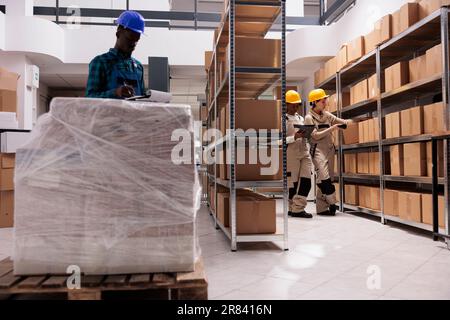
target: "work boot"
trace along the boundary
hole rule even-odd
[[[337,207],[335,204],[331,204],[333,205],[330,205],[329,210],[331,214],[331,215],[335,216],[336,215]]]
[[[318,216],[335,216],[335,213],[330,212],[330,210],[325,211],[320,213],[317,213]]]
[[[296,218],[302,218],[309,219],[313,218],[313,215],[308,213],[304,211],[297,213],[291,212],[291,217]]]

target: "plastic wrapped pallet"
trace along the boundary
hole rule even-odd
[[[76,265],[86,274],[112,274],[192,271],[199,252],[196,237],[195,220],[200,201],[200,189],[195,163],[177,165],[171,159],[173,147],[180,144],[179,139],[170,139],[174,130],[183,128],[190,138],[182,141],[187,150],[194,148],[193,121],[189,106],[131,102],[119,100],[57,98],[52,101],[50,113],[40,118],[27,144],[16,152],[16,192],[14,273],[20,275],[66,273],[67,266]]]

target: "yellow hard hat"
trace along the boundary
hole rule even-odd
[[[301,97],[299,93],[297,91],[293,90],[289,90],[286,94],[286,102],[289,103],[294,104],[298,104],[302,103]]]
[[[316,90],[312,90],[309,94],[309,101],[310,103],[318,101],[329,97],[323,89],[314,89]]]

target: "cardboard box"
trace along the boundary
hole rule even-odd
[[[401,137],[401,119],[400,112],[396,112],[386,115],[385,120],[386,135],[386,139]]]
[[[394,176],[404,176],[404,145],[396,145],[390,147],[390,161],[391,175]]]
[[[445,108],[443,102],[439,102],[434,104],[428,105],[423,107],[423,124],[424,122],[423,131],[426,134],[437,134],[446,132],[445,127]]]
[[[430,194],[422,194],[422,223],[429,224],[427,225],[432,225],[433,223],[433,214],[432,195]],[[438,223],[439,227],[444,228],[445,228],[445,201],[443,196],[438,196]]]
[[[370,201],[368,201],[366,196],[368,192],[368,187],[364,186],[358,186],[358,190],[359,206],[367,208],[367,203]]]
[[[395,216],[397,217],[399,214],[399,205],[398,200],[399,196],[399,192],[394,190],[389,190],[385,189],[384,192],[384,212],[386,215]]]
[[[282,110],[281,101],[263,100],[236,99],[235,116],[235,128],[244,130],[253,129],[257,130],[264,129],[270,130],[273,129],[281,130],[281,123],[282,115],[281,117]],[[227,105],[225,111],[226,112],[224,122],[226,128],[228,128],[229,118],[229,105]],[[222,113],[220,117],[223,117]]]
[[[345,43],[340,49],[337,55],[337,71],[339,71],[348,65],[348,47]]]
[[[355,144],[359,143],[359,124],[357,123],[353,123],[349,125],[348,125],[347,129],[342,131],[343,135],[343,143],[347,145],[351,144]]]
[[[338,103],[337,98],[338,98],[336,94],[334,94],[330,96],[329,100],[328,111],[333,112],[338,110]],[[342,107],[344,108],[350,105],[350,92],[343,92],[341,96],[342,98]]]
[[[359,203],[359,195],[358,186],[354,185],[346,185],[344,186],[345,190],[345,203],[357,206]]]
[[[376,49],[377,45],[381,42],[380,35],[380,31],[378,30],[373,30],[365,36],[364,37],[365,46],[365,50],[364,54],[367,54],[371,52]]]
[[[0,228],[12,228],[14,225],[14,191],[1,191],[0,194]]]
[[[425,54],[409,61],[409,82],[411,83],[427,78],[427,57]]]
[[[0,191],[7,191],[14,190],[14,170],[13,168],[9,169],[2,169],[4,168],[0,169]]]
[[[235,62],[237,67],[268,67],[281,68],[281,40],[273,39],[268,39],[247,37],[237,36],[235,46]]]
[[[348,44],[348,62],[350,63],[355,61],[359,59],[363,56],[364,56],[365,52],[364,37],[360,36],[355,39]]]
[[[419,19],[423,19],[437,10],[442,6],[446,6],[450,5],[450,1],[448,0],[423,0],[421,1],[416,1],[419,5],[418,13],[419,15]]]
[[[260,146],[258,148],[254,148],[237,146],[236,149],[236,181],[250,181],[273,180],[282,180],[282,153],[278,148],[277,155],[272,155],[271,148],[267,149]],[[261,154],[265,157],[269,157],[270,163],[266,164],[262,164]],[[230,178],[230,173],[227,169],[226,171],[228,181]]]
[[[380,157],[378,152],[373,152],[369,153],[369,174],[374,175],[380,175],[380,167],[379,160],[380,162]]]
[[[437,151],[438,159],[438,177],[444,177],[444,145],[442,140],[441,140],[437,142],[438,149]],[[432,143],[427,141],[426,145],[427,167],[427,175],[428,177],[432,177]]]
[[[398,202],[399,206],[398,211],[399,209],[399,217],[405,220],[419,222],[419,224],[422,220],[422,198],[420,193],[399,192],[399,197],[398,195],[399,200]]]
[[[315,86],[319,86],[325,79],[325,70],[323,66],[322,68],[321,68],[315,72],[314,76],[315,80]]]
[[[360,174],[369,174],[369,153],[358,153],[357,156],[357,172]]]
[[[334,185],[336,192],[336,198],[337,202],[340,202],[340,185],[341,184],[337,183],[332,184]]]
[[[0,68],[0,112],[17,112],[17,88],[19,76],[18,74],[10,72],[5,69]]]
[[[419,21],[419,7],[418,3],[407,3],[402,6],[399,10],[392,14],[392,26],[393,36],[397,35],[404,31]]]
[[[366,79],[356,84],[356,85],[350,88],[350,97],[351,103],[352,105],[362,101],[364,101],[368,99],[368,80]]]
[[[237,234],[272,234],[276,232],[276,200],[254,193],[248,193],[246,194],[241,194],[236,196],[236,220]],[[229,197],[229,193],[222,193],[218,195],[218,219],[223,223],[225,227],[230,227]]]
[[[426,75],[427,77],[431,77],[443,73],[442,60],[442,44],[440,44],[426,51]]]
[[[213,55],[213,51],[205,51],[205,58],[204,60],[205,70],[208,71],[211,65]]]
[[[409,64],[406,60],[393,65],[390,67],[385,69],[385,92],[389,92],[409,83]]]
[[[404,176],[427,176],[427,168],[426,147],[426,143],[411,143],[403,145],[404,151]]]
[[[388,14],[376,22],[375,25],[374,29],[379,31],[379,38],[380,42],[377,44],[381,44],[391,39],[392,37],[392,15]]]
[[[6,169],[15,168],[15,154],[0,153],[1,163],[1,168]]]
[[[381,202],[380,189],[378,188],[371,187],[370,190],[370,199],[371,201],[369,207],[370,208],[376,211],[380,211],[381,209],[380,200]]]
[[[357,167],[358,169],[357,162],[357,154],[353,153],[345,153],[344,156],[344,165],[345,173],[350,173],[354,174],[358,173]]]
[[[326,62],[324,66],[325,72],[324,77],[325,77],[324,81],[325,80],[331,77],[336,74],[337,70],[337,58],[335,57],[333,57]]]
[[[368,99],[377,98],[378,94],[378,87],[377,74],[373,74],[368,80]]]
[[[362,121],[358,123],[359,139],[359,143],[363,143],[368,142],[369,136],[369,123],[366,119],[366,121]]]
[[[422,106],[412,108],[401,111],[401,136],[408,136],[421,135],[423,132],[423,110]]]

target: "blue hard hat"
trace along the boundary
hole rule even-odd
[[[145,22],[143,16],[139,13],[135,11],[124,11],[119,17],[117,21],[117,24],[140,34],[144,33],[145,26]]]

